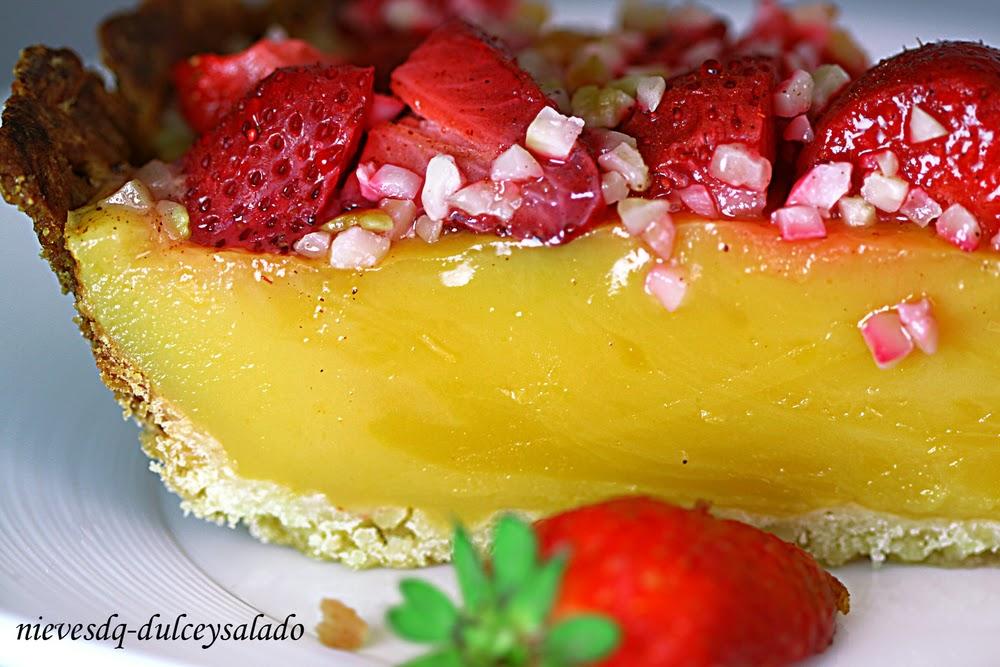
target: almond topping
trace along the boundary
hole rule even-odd
[[[919,106],[914,106],[912,110],[909,124],[910,142],[917,144],[947,136],[949,132],[940,122]]]
[[[364,644],[368,634],[368,624],[358,616],[355,610],[336,599],[324,598],[320,605],[322,616],[320,623],[315,627],[320,642],[329,648],[353,651],[360,649]]]
[[[579,118],[565,116],[550,107],[544,107],[528,127],[525,144],[529,149],[542,156],[555,159],[564,159],[568,157],[584,127],[584,121]]]

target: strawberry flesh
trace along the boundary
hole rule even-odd
[[[521,70],[499,42],[465,23],[451,22],[433,33],[392,76],[392,90],[419,115],[462,136],[471,143],[496,154],[514,143],[523,141],[526,129],[541,109],[552,104],[528,73]]]
[[[333,64],[333,59],[303,41],[294,39],[280,40],[262,39],[244,51],[230,55],[200,54],[179,62],[172,68],[172,76],[182,114],[194,131],[200,135],[214,128],[234,104],[248,93],[263,79],[279,68],[320,63]]]
[[[802,173],[815,164],[843,161],[855,163],[856,187],[868,172],[873,155],[887,148],[899,159],[899,176],[914,186],[921,187],[944,208],[956,203],[964,206],[977,218],[987,240],[1000,229],[1000,100],[995,92],[1000,89],[1000,51],[977,43],[940,42],[904,52],[877,65],[839,96],[816,123],[816,140],[807,145],[799,161]],[[918,143],[911,142],[909,125],[915,106],[929,114],[947,130],[947,136]]]
[[[407,149],[400,144],[401,132],[387,130],[397,142],[395,152],[422,157],[407,164],[396,163],[416,171],[433,156],[428,150],[432,145],[436,152],[453,153],[459,163],[476,161],[477,167],[465,175],[467,181],[474,181],[498,155],[515,143],[523,143],[529,126],[542,108],[553,105],[530,76],[519,68],[501,44],[465,23],[452,22],[435,31],[392,75],[393,92],[423,118],[438,128],[436,142],[428,142],[425,137],[411,135],[417,144]],[[456,212],[451,221],[477,231],[491,231],[520,238],[533,238],[556,243],[567,240],[587,228],[604,207],[600,187],[600,176],[594,158],[578,143],[567,159],[561,161],[539,158],[545,175],[537,181],[524,184],[521,189],[523,202],[510,224],[487,218],[472,218]],[[378,156],[373,149],[365,156],[393,163],[390,155]],[[463,157],[476,154],[476,160]]]
[[[556,620],[586,613],[601,613],[617,621],[622,631],[621,645],[611,657],[601,662],[602,667],[638,667],[738,665],[786,665],[825,651],[834,638],[837,611],[847,612],[850,597],[842,584],[824,570],[802,549],[747,524],[713,518],[705,509],[690,510],[635,496],[573,510],[535,524],[542,552],[546,558],[561,553],[569,554],[569,563],[554,613]]]
[[[722,63],[711,60],[692,72],[670,79],[658,108],[652,112],[638,110],[624,125],[621,131],[636,138],[640,152],[650,170],[652,185],[647,194],[653,197],[672,197],[678,191],[697,183],[704,184],[716,200],[720,211],[725,217],[752,217],[761,215],[767,203],[767,194],[729,185],[714,177],[709,170],[716,147],[727,144],[743,144],[751,151],[773,162],[775,155],[775,128],[772,91],[775,85],[775,68],[771,59],[762,57],[742,57]]]
[[[408,169],[418,174],[424,174],[431,159],[438,154],[448,154],[455,158],[461,172],[468,183],[489,178],[490,162],[474,145],[467,142],[460,136],[448,132],[428,121],[409,117],[394,123],[386,123],[375,127],[368,134],[360,163],[392,164]]]
[[[192,242],[215,247],[236,247],[258,252],[286,253],[294,242],[322,222],[334,200],[340,176],[355,155],[372,99],[373,70],[346,66],[315,66],[282,68],[265,79],[228,114],[214,130],[203,135],[183,159],[188,185],[185,202],[191,216]]]

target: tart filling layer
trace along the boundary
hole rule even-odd
[[[228,467],[230,478],[276,495],[272,524],[257,527],[266,537],[295,542],[313,529],[282,513],[307,498],[362,525],[382,507],[415,508],[425,534],[407,556],[361,556],[350,540],[306,550],[335,559],[352,552],[355,564],[413,564],[437,560],[429,534],[444,535],[453,516],[477,524],[508,508],[539,514],[617,494],[646,493],[681,502],[707,501],[801,529],[800,516],[831,509],[841,517],[891,515],[882,537],[901,526],[951,525],[965,531],[1000,520],[994,473],[999,468],[1000,328],[991,305],[1000,302],[1000,259],[993,255],[960,253],[911,227],[835,231],[826,240],[788,244],[760,223],[678,220],[677,258],[689,276],[684,307],[671,314],[643,290],[643,276],[653,258],[633,240],[608,225],[557,249],[463,234],[445,236],[435,245],[403,240],[378,268],[349,273],[297,256],[261,256],[160,242],[147,218],[117,206],[79,211],[67,228],[68,247],[75,261],[79,307],[124,364],[147,379],[151,395],[170,396],[170,413],[199,426],[186,440],[224,446],[211,465]],[[859,339],[858,321],[884,306],[925,296],[934,301],[943,344],[937,355],[913,355],[893,369],[878,370]],[[243,520],[237,502],[221,512],[190,486],[183,493],[200,513]],[[877,550],[863,540],[846,550],[844,537],[818,555],[834,561]],[[168,438],[154,436],[146,445],[161,459],[175,455]],[[1000,541],[982,540],[962,556],[994,549]],[[916,549],[898,555],[922,560],[940,548]],[[401,509],[397,526],[414,517]]]

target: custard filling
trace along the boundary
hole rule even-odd
[[[78,307],[102,329],[120,354],[147,377],[156,392],[223,446],[241,477],[277,483],[297,493],[323,493],[333,505],[361,513],[383,506],[416,507],[444,522],[456,517],[473,522],[510,508],[545,513],[614,495],[643,493],[682,503],[698,501],[778,517],[850,504],[911,518],[1000,519],[995,473],[1000,467],[1000,390],[995,369],[1000,367],[1000,256],[959,252],[912,225],[833,230],[826,240],[787,243],[762,223],[677,219],[676,259],[689,278],[683,307],[671,314],[643,288],[645,275],[656,259],[617,227],[603,226],[565,246],[547,247],[462,233],[445,235],[435,244],[405,239],[375,268],[347,272],[301,256],[264,256],[163,241],[149,218],[118,205],[77,212],[67,229],[67,244],[77,262]],[[876,368],[857,328],[863,317],[890,304],[925,297],[933,301],[942,342],[936,355],[912,355],[888,371]]]

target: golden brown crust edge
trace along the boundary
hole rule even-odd
[[[35,46],[24,50],[16,67],[12,93],[3,112],[3,124],[0,128],[0,188],[6,200],[32,217],[44,257],[50,262],[65,292],[75,288],[71,260],[62,235],[68,212],[86,204],[102,189],[122,178],[129,168],[135,144],[130,134],[131,115],[116,95],[107,91],[100,77],[84,69],[80,60],[72,51]]]

